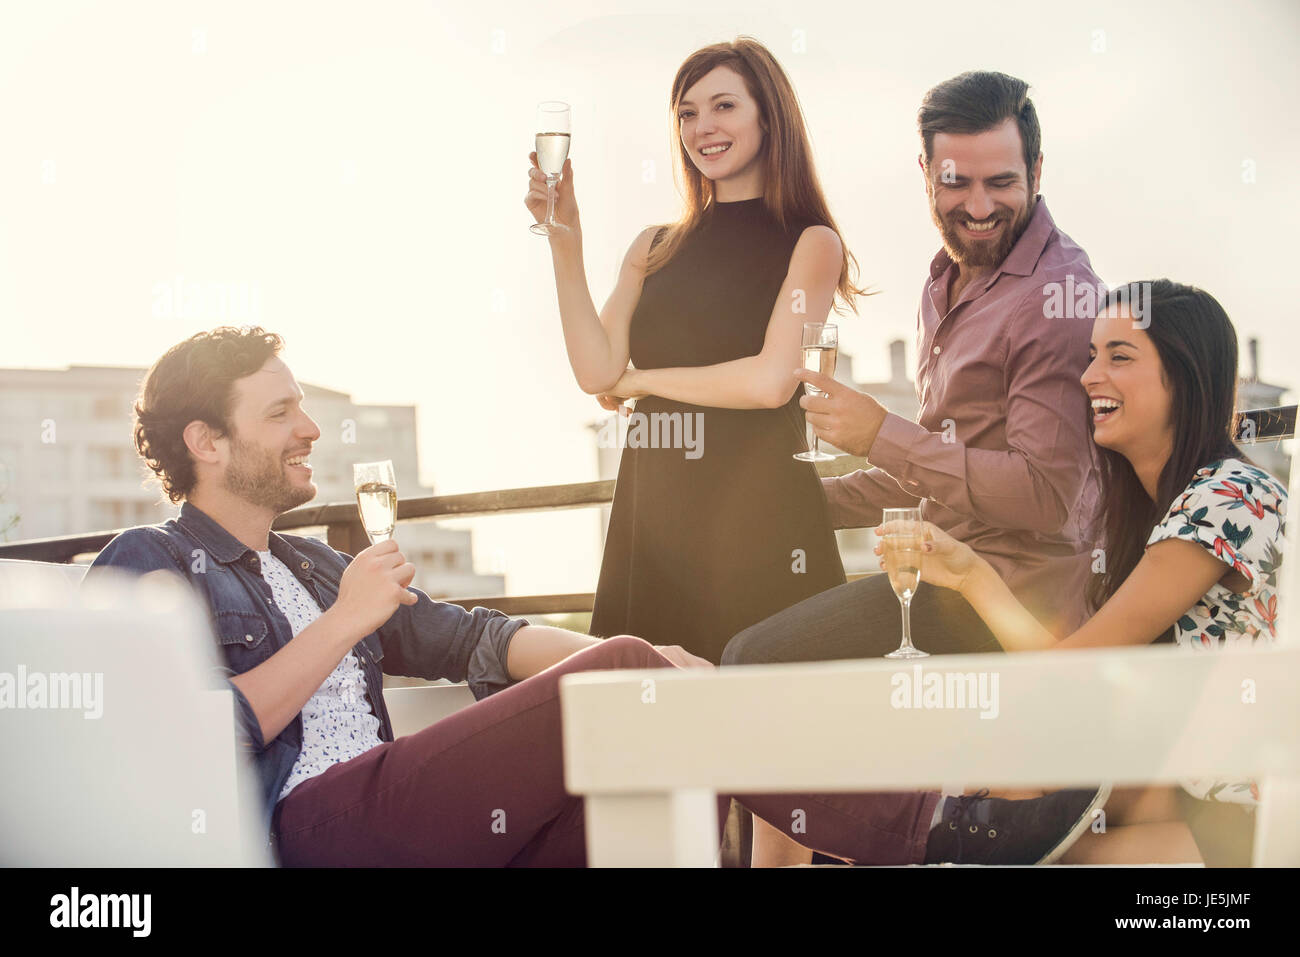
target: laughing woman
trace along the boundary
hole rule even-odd
[[[1204,652],[1275,640],[1277,625],[1277,576],[1283,546],[1287,493],[1284,484],[1252,463],[1231,440],[1237,369],[1237,337],[1219,302],[1202,290],[1162,280],[1151,283],[1145,331],[1115,292],[1094,325],[1089,364],[1081,379],[1093,406],[1092,428],[1102,465],[1105,573],[1095,576],[1088,598],[1095,613],[1079,630],[1059,641],[1022,607],[991,567],[968,547],[928,523],[921,580],[961,592],[1008,651],[1134,645],[1171,640],[1189,652]],[[1248,864],[1258,791],[1253,780],[1188,780],[1178,789],[1117,789],[1107,806],[1108,822],[1129,826],[1084,836],[1065,860],[1081,863],[1152,863],[1195,859],[1198,850],[1207,863]]]
[[[826,317],[837,294],[851,306],[859,290],[849,280],[850,261],[820,190],[798,101],[788,79],[769,51],[750,37],[702,48],[684,61],[674,80],[669,101],[685,193],[685,212],[675,224],[645,229],[631,244],[606,307],[597,315],[587,286],[571,160],[566,162],[556,201],[556,219],[570,228],[549,235],[566,348],[578,384],[612,410],[622,399],[639,398],[631,428],[679,419],[694,426],[692,448],[635,447],[631,440],[622,454],[591,625],[595,635],[629,634],[681,647],[716,664],[730,636],[790,605],[846,581],[820,483],[813,465],[791,458],[806,447],[794,369],[801,364],[802,325]],[[546,212],[546,186],[534,155],[526,206],[540,222]]]

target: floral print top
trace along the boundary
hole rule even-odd
[[[1198,603],[1175,623],[1175,640],[1182,648],[1197,652],[1253,645],[1257,640],[1272,642],[1276,639],[1278,572],[1284,540],[1287,493],[1284,484],[1267,472],[1236,458],[1223,458],[1200,469],[1148,537],[1147,546],[1169,538],[1195,542],[1247,579],[1246,591],[1238,595],[1218,580]],[[1253,805],[1259,801],[1255,781],[1228,781],[1190,780],[1180,782],[1190,794],[1201,799]]]

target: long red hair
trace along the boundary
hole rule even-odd
[[[763,165],[764,205],[784,229],[792,222],[810,220],[840,233],[830,213],[814,166],[802,110],[788,77],[769,50],[752,37],[740,36],[733,42],[714,43],[691,54],[677,71],[670,97],[670,121],[676,146],[674,178],[685,203],[679,221],[667,225],[665,238],[652,249],[646,261],[646,276],[668,264],[688,236],[699,226],[714,197],[713,183],[697,169],[681,140],[677,118],[681,100],[688,89],[718,66],[727,66],[741,75],[749,95],[755,99],[766,134],[759,154]],[[855,296],[873,294],[853,283],[859,266],[841,237],[843,260],[836,295],[856,313]]]

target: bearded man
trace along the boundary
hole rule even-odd
[[[1041,131],[1027,82],[1000,73],[971,71],[945,81],[926,93],[917,117],[922,150],[918,157],[932,217],[944,245],[931,261],[920,299],[916,335],[918,415],[915,423],[890,412],[874,399],[816,371],[797,370],[799,378],[823,391],[800,399],[819,438],[869,461],[873,468],[823,480],[835,528],[877,526],[885,508],[920,507],[922,517],[970,546],[992,564],[1015,595],[1050,630],[1064,638],[1088,617],[1084,594],[1094,561],[1091,534],[1099,493],[1088,397],[1079,379],[1086,368],[1099,282],[1084,251],[1056,226],[1039,191],[1042,170]],[[900,645],[900,607],[886,574],[876,574],[823,592],[752,626],[729,640],[722,665],[878,657]],[[966,601],[953,590],[920,586],[909,606],[913,645],[930,654],[1001,651],[995,637]],[[810,853],[756,821],[754,865],[807,862]],[[1063,305],[1061,293],[1079,290],[1077,300]]]

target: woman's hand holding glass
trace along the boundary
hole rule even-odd
[[[962,592],[971,580],[975,571],[982,560],[968,545],[955,539],[929,521],[922,521],[921,526],[923,531],[922,562],[920,578],[924,582]],[[886,522],[874,529],[878,538],[889,534],[899,523]],[[875,554],[881,557],[881,569],[887,572],[883,544],[877,543],[874,549]]]
[[[567,163],[571,140],[571,108],[564,101],[548,100],[538,104],[535,131],[535,152],[529,156],[546,179],[547,187],[544,211],[529,229],[535,234],[552,237],[565,235],[576,225],[576,218],[562,221],[556,218],[559,182],[561,177],[571,182],[571,171]],[[531,211],[537,216],[532,199],[533,189],[530,182],[530,192],[525,201]]]
[[[549,234],[551,241],[566,242],[580,238],[581,228],[573,181],[572,161],[566,157],[560,179],[554,184],[555,196],[554,220],[566,228]],[[536,150],[529,153],[531,167],[528,172],[529,186],[525,199],[525,205],[538,223],[542,223],[546,218],[548,205],[547,175],[539,168]]]

